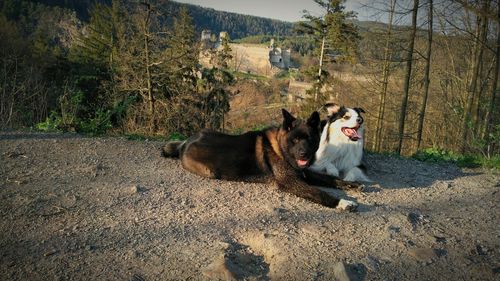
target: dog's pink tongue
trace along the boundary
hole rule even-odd
[[[361,137],[358,133],[356,129],[348,128],[346,128],[345,131],[346,135],[350,138],[354,140],[356,140],[361,139]]]
[[[300,166],[306,166],[308,162],[307,160],[297,160],[297,164]]]

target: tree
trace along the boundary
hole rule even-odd
[[[81,131],[89,130],[93,133],[104,133],[110,125],[110,111],[123,100],[117,101],[116,64],[115,58],[119,48],[118,43],[118,37],[122,36],[125,17],[121,1],[114,0],[108,5],[97,2],[91,6],[89,13],[89,22],[83,26],[81,33],[77,37],[74,44],[71,48],[67,58],[69,62],[71,71],[61,87],[63,92],[59,99],[59,109],[63,126]]]
[[[487,31],[488,23],[487,17],[478,15],[476,17],[477,26],[472,51],[473,52],[470,70],[471,76],[467,89],[467,95],[461,126],[461,146],[460,150],[463,154],[467,151],[469,140],[469,130],[471,126],[471,117],[473,104],[477,89],[478,79],[480,75],[480,66],[482,61],[484,49],[484,43],[480,40]],[[482,10],[487,11],[489,7],[489,0],[482,0]]]
[[[173,21],[173,29],[168,41],[168,46],[163,52],[166,63],[161,64],[163,74],[166,80],[161,88],[159,101],[162,107],[160,125],[168,132],[175,132],[188,135],[197,130],[203,128],[203,118],[201,113],[203,106],[202,98],[198,91],[198,75],[200,71],[198,64],[199,49],[192,19],[188,14],[187,9],[181,9],[178,16]]]
[[[382,132],[384,124],[385,113],[386,99],[390,72],[389,74],[390,63],[392,56],[392,51],[390,45],[392,38],[393,21],[395,10],[397,0],[391,0],[389,11],[389,15],[384,52],[382,71],[383,75],[382,80],[378,110],[377,120],[375,132],[375,136],[372,148],[375,151],[380,151],[382,139]]]
[[[232,50],[229,44],[229,35],[226,33],[221,33],[220,38],[220,46],[218,49],[214,50],[214,53],[211,59],[212,64],[219,68],[228,69],[229,67],[229,63],[233,58],[232,54]]]
[[[110,6],[96,2],[90,9],[90,18],[89,22],[85,27],[86,32],[79,37],[77,43],[72,50],[72,54],[73,60],[79,60],[85,63],[93,63],[103,67],[111,68],[110,65],[112,58],[113,49],[115,48],[116,36],[115,32],[116,28],[114,25],[112,8]]]
[[[425,115],[426,110],[429,91],[430,79],[431,56],[432,52],[432,47],[433,25],[433,0],[428,0],[428,25],[427,51],[425,59],[426,61],[425,71],[424,78],[424,92],[420,109],[417,133],[417,150],[421,149],[422,134]]]
[[[325,15],[321,17],[311,15],[308,11],[304,11],[304,17],[306,21],[299,22],[295,30],[300,34],[307,34],[313,37],[317,44],[316,52],[319,56],[319,63],[317,79],[314,96],[314,103],[318,102],[318,95],[323,84],[323,62],[337,62],[348,61],[352,62],[356,61],[358,44],[360,38],[357,28],[353,23],[348,21],[356,18],[355,12],[350,11],[346,13],[344,4],[345,0],[313,0],[325,11]]]
[[[214,66],[210,69],[204,69],[202,72],[202,80],[200,84],[200,88],[204,98],[204,108],[205,116],[204,125],[212,129],[218,129],[222,127],[224,131],[224,119],[225,115],[229,110],[229,92],[224,88],[229,84],[233,83],[234,79],[233,75],[228,71],[229,63],[233,58],[229,44],[229,35],[223,32],[220,36],[220,46],[212,55],[211,61]]]
[[[487,155],[490,157],[495,150],[495,141],[499,140],[494,138],[495,130],[498,138],[500,128],[498,128],[498,112],[496,111],[497,105],[497,96],[499,89],[498,84],[498,80],[500,69],[500,22],[497,22],[496,46],[495,55],[495,65],[493,77],[493,81],[491,87],[491,96],[490,101],[488,105],[488,109],[485,120],[485,130],[484,137],[486,141],[487,151]],[[497,19],[500,18],[500,3],[497,6]]]
[[[137,3],[126,3],[130,6],[131,14],[126,21],[123,35],[117,38],[119,47],[116,60],[117,67],[116,78],[118,90],[123,96],[138,95],[143,105],[138,109],[141,115],[147,115],[139,117],[140,127],[145,126],[148,128],[147,133],[155,133],[158,129],[158,118],[156,110],[156,99],[160,89],[166,77],[163,73],[162,65],[168,63],[168,58],[165,58],[161,51],[168,45],[168,35],[171,33],[165,28],[160,27],[159,22],[159,16],[163,15],[162,11],[148,1]]]
[[[400,109],[398,140],[397,154],[401,154],[404,136],[405,120],[410,88],[410,82],[412,70],[413,54],[417,28],[417,16],[419,4],[419,0],[414,0],[413,4],[412,17],[412,26],[411,31],[409,37],[409,44],[406,57],[406,72],[404,82],[404,88],[403,97]]]

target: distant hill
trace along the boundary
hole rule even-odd
[[[214,32],[227,31],[229,34],[231,39],[237,39],[253,35],[265,34],[268,35],[291,35],[293,32],[293,23],[266,18],[240,14],[220,11],[210,8],[205,8],[200,6],[184,4],[170,1],[168,5],[174,14],[178,14],[179,9],[182,7],[187,7],[190,15],[193,19],[197,30],[200,31],[203,29],[209,29]]]
[[[199,6],[163,0],[149,1],[155,3],[168,11],[173,15],[177,15],[181,7],[186,7],[194,22],[196,30],[199,32],[204,29],[208,29],[214,32],[227,31],[232,39],[237,39],[254,35],[291,35],[293,32],[293,23],[266,18],[240,14],[215,10],[211,8],[206,8]],[[88,12],[91,5],[96,2],[110,4],[112,0],[33,0],[31,1],[51,6],[57,6],[74,10],[81,20],[87,21],[89,16]]]
[[[294,23],[254,16],[221,11],[210,8],[164,0],[150,0],[151,3],[155,3],[164,9],[170,14],[177,15],[181,7],[185,7],[192,18],[197,32],[200,33],[204,29],[208,29],[215,33],[222,31],[227,31],[232,40],[240,39],[251,36],[258,36],[269,35],[275,37],[282,37],[289,36],[294,34],[293,29]],[[110,5],[112,0],[25,0],[19,2],[29,1],[39,3],[50,6],[56,6],[75,11],[78,17],[83,21],[87,21],[89,17],[88,11],[93,3],[97,2]],[[387,25],[381,22],[353,20],[354,24],[360,28],[361,33],[386,30]],[[18,0],[4,0],[15,3]]]

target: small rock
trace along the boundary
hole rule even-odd
[[[302,232],[317,237],[321,237],[325,230],[323,227],[311,224],[306,224],[301,227]]]
[[[353,212],[357,210],[358,205],[356,202],[348,200],[342,199],[340,199],[339,203],[337,207],[337,208],[341,210]]]
[[[369,270],[374,272],[378,270],[380,265],[380,263],[378,259],[372,256],[367,256],[367,260],[366,265]]]
[[[54,249],[52,249],[44,253],[44,256],[47,257],[55,254],[58,253],[58,250]]]
[[[138,274],[134,274],[131,278],[130,281],[145,281],[145,280],[142,276]]]
[[[224,255],[222,255],[215,260],[209,265],[204,269],[202,271],[203,275],[211,279],[232,280],[237,280],[236,275],[232,270],[229,265],[226,261]]]
[[[415,231],[417,227],[417,225],[421,224],[424,218],[422,214],[415,213],[411,212],[412,213],[409,213],[407,217],[408,221],[412,226],[412,230]]]
[[[392,226],[392,225],[388,227],[388,231],[393,234],[400,233],[401,228],[400,227]]]
[[[342,262],[339,262],[334,265],[333,269],[333,273],[335,278],[335,280],[342,281],[353,281],[358,280],[357,276],[351,271],[347,268],[346,264]]]
[[[447,241],[445,237],[439,236],[434,236],[435,240],[437,243],[441,243],[446,244]]]
[[[229,243],[221,241],[219,241],[218,244],[221,248],[223,250],[224,250],[228,249],[231,245]]]
[[[411,249],[408,251],[408,255],[414,258],[419,261],[426,262],[430,262],[437,258],[438,257],[435,250],[431,248],[413,248],[415,249]]]
[[[486,255],[488,251],[488,248],[479,244],[476,244],[476,253],[479,255]]]
[[[141,189],[139,185],[134,185],[132,186],[127,189],[127,193],[131,194],[135,194],[140,192],[141,190]]]

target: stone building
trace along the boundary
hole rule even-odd
[[[280,48],[275,46],[274,41],[274,39],[271,39],[271,43],[269,49],[269,61],[271,65],[271,67],[276,67],[282,69],[286,69],[290,68],[291,54],[291,49],[286,49],[284,50]]]
[[[229,36],[227,32],[223,31],[219,33],[219,37],[217,38],[216,34],[214,33],[210,30],[203,30],[201,34],[201,46],[202,50],[215,49],[219,48],[224,37],[225,38],[229,38]]]

